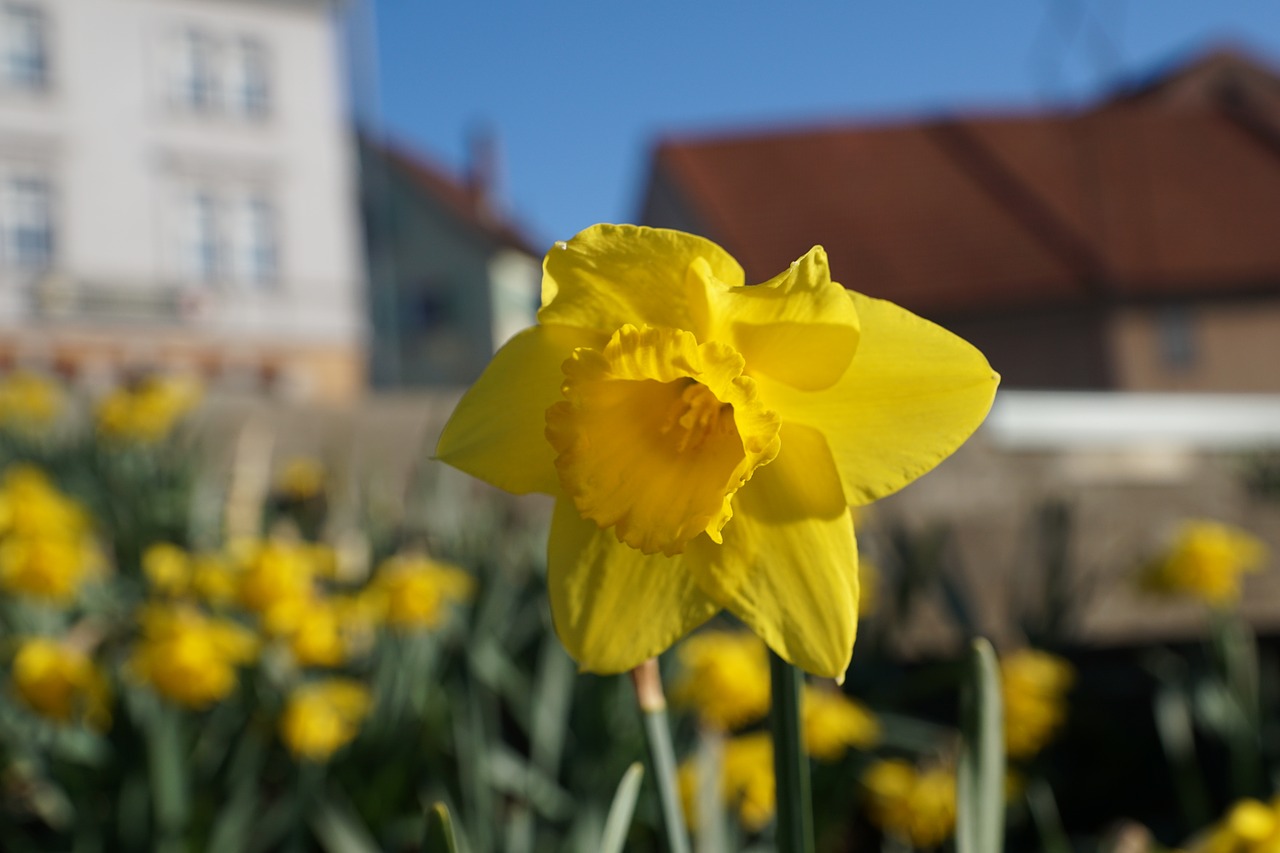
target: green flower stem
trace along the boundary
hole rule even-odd
[[[653,777],[658,788],[669,853],[690,853],[690,846],[680,801],[675,758],[666,711],[666,706],[657,659],[653,658],[630,671],[643,719]]]
[[[985,638],[973,640],[967,663],[967,673],[961,696],[961,722],[962,746],[957,775],[957,811],[956,848],[959,853],[1000,853],[1003,848],[1004,817],[1005,753],[1000,671],[993,648]]]
[[[814,853],[814,842],[809,763],[802,744],[800,698],[804,674],[771,651],[770,657],[772,699],[771,718],[778,811],[777,828],[777,846],[780,853]]]

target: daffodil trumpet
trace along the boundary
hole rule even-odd
[[[583,670],[601,673],[627,672],[725,609],[732,612],[784,659],[817,676],[840,678],[847,667],[856,633],[858,597],[857,553],[849,508],[890,494],[937,465],[974,431],[990,408],[998,378],[981,353],[960,338],[890,303],[849,291],[832,280],[824,250],[815,246],[775,278],[748,286],[740,265],[716,243],[680,231],[599,224],[552,248],[544,260],[539,322],[507,342],[455,409],[439,440],[438,458],[510,492],[542,492],[556,498],[548,549],[548,584],[555,631]]]

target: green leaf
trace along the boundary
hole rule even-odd
[[[458,853],[458,847],[451,815],[447,806],[443,803],[437,802],[428,810],[426,834],[424,846],[425,853]]]
[[[364,824],[349,805],[334,797],[325,797],[320,800],[311,812],[309,821],[312,830],[323,849],[328,853],[379,853],[380,848]]]
[[[618,787],[609,811],[600,847],[600,853],[621,853],[629,830],[633,813],[640,790],[644,772],[642,764],[635,761],[626,771]]]
[[[967,679],[962,691],[961,725],[963,743],[959,762],[957,784],[957,853],[999,853],[1003,848],[1005,755],[999,669],[994,651],[987,640],[979,638],[973,641],[967,665]]]

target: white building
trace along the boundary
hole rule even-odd
[[[366,326],[354,154],[343,105],[338,38],[330,2],[312,0],[0,0],[0,364],[45,364],[95,383],[153,367],[189,366],[216,383],[261,387],[315,399],[347,398],[363,387]]]

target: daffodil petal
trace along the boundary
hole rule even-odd
[[[552,448],[545,438],[545,411],[561,398],[560,389],[563,378],[561,366],[577,347],[601,347],[606,339],[587,329],[557,325],[539,325],[520,332],[499,350],[478,380],[461,399],[442,432],[435,455],[442,461],[507,491],[520,494],[532,492],[558,493],[559,485]]]
[[[538,322],[564,324],[611,333],[626,324],[659,326],[694,331],[693,315],[704,310],[706,306],[690,306],[690,301],[704,298],[688,286],[689,268],[700,258],[714,277],[730,286],[743,283],[742,267],[727,253],[712,241],[679,231],[624,225],[602,224],[586,229],[568,242],[555,245],[546,255],[543,266],[542,303]]]
[[[831,280],[826,252],[817,245],[782,273],[763,284],[727,288],[713,276],[707,277],[709,335],[713,339],[728,341],[744,356],[752,375],[764,375],[803,390],[813,391],[831,386],[845,373],[858,344],[859,326],[857,313],[844,288]]]
[[[991,405],[999,378],[978,350],[954,334],[891,303],[850,292],[862,328],[857,351],[847,371],[834,386],[817,392],[805,392],[765,376],[757,377],[761,398],[787,422],[801,423],[820,429],[830,446],[849,504],[862,505],[892,493],[933,468],[963,443],[983,421]]]
[[[840,678],[847,667],[856,635],[858,586],[856,545],[851,517],[825,439],[813,429],[784,423],[781,452],[771,464],[761,467],[736,496],[734,519],[723,529],[724,543],[718,547],[704,539],[695,540],[688,549],[704,591],[748,625],[780,656],[816,676]]]
[[[548,548],[548,587],[554,626],[564,646],[583,671],[608,674],[626,671],[665,650],[682,636],[705,622],[720,609],[700,588],[689,569],[687,556],[646,555],[617,541],[613,533],[580,518],[571,501],[561,498],[555,503]]]

